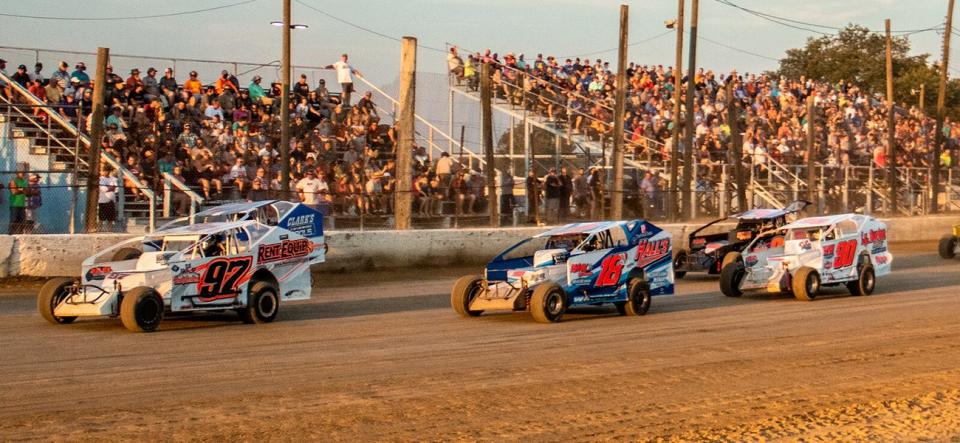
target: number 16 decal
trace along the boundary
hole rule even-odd
[[[240,280],[250,269],[252,262],[251,256],[232,258],[218,258],[208,262],[198,284],[198,293],[200,301],[205,302],[235,297],[240,293],[239,286]]]

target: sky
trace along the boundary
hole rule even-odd
[[[292,22],[309,25],[309,29],[292,31],[292,56],[294,65],[323,66],[338,61],[340,53],[349,53],[351,63],[368,79],[396,98],[401,35],[418,38],[417,112],[442,129],[458,136],[457,127],[465,126],[468,150],[479,145],[479,111],[476,102],[457,98],[452,128],[448,125],[446,83],[444,72],[447,45],[455,44],[466,50],[525,53],[530,61],[539,53],[564,57],[588,54],[592,60],[599,56],[615,65],[620,3],[630,5],[628,42],[643,42],[629,47],[629,60],[643,64],[674,65],[676,33],[666,30],[663,22],[676,17],[677,0],[610,1],[603,0],[292,0]],[[255,73],[272,82],[280,78],[278,68],[256,66],[280,59],[281,31],[269,23],[282,18],[281,0],[259,0],[215,11],[174,17],[130,20],[86,21],[43,20],[7,17],[1,14],[86,18],[113,18],[188,11],[237,3],[243,0],[0,0],[0,46],[95,52],[98,46],[110,47],[115,72],[126,75],[132,67],[174,67],[181,82],[189,70],[198,70],[202,81],[212,82],[222,68],[237,72],[244,86]],[[741,73],[772,70],[788,48],[800,47],[815,33],[786,27],[748,14],[714,0],[700,0],[697,65],[723,73],[735,68]],[[947,0],[729,0],[743,7],[791,19],[838,27],[853,23],[883,31],[884,19],[891,18],[894,31],[938,27],[945,19]],[[940,60],[941,33],[933,31],[911,35],[912,52],[931,54],[930,61]],[[94,66],[95,56],[44,52],[38,55],[49,73],[60,60]],[[0,57],[9,60],[8,73],[20,63],[33,65],[35,52],[0,48]],[[294,70],[294,78],[304,72],[312,85],[322,78],[337,91],[332,71]],[[953,44],[951,77],[960,73],[960,41]],[[493,121],[498,134],[508,128],[510,121],[501,115]],[[116,54],[154,56],[163,60],[121,57]],[[690,22],[691,0],[686,0],[686,26]],[[378,93],[377,103],[390,106]],[[182,59],[211,60],[215,62],[189,62]],[[221,61],[247,62],[235,65]],[[689,63],[684,52],[684,68]]]
[[[419,40],[418,69],[424,72],[444,72],[444,53],[426,48],[444,49],[451,43],[473,51],[491,48],[498,53],[523,52],[531,59],[538,52],[560,56],[585,54],[617,47],[619,4],[630,5],[629,42],[646,41],[630,47],[629,60],[644,63],[673,65],[675,34],[666,32],[663,22],[676,16],[676,0],[615,1],[593,0],[361,0],[350,1],[293,0],[293,22],[307,24],[310,29],[293,31],[293,63],[320,66],[335,62],[342,51],[350,54],[352,63],[376,84],[387,84],[398,76],[400,43],[347,25],[305,6],[310,6],[342,19],[392,37],[415,36]],[[35,47],[95,52],[98,46],[110,47],[113,53],[263,63],[279,59],[281,32],[268,23],[281,18],[281,0],[256,0],[250,3],[210,12],[178,17],[109,21],[59,21],[0,17],[0,42],[5,46]],[[699,35],[712,41],[700,40],[697,65],[721,71],[757,72],[774,68],[786,49],[801,46],[812,33],[786,27],[757,18],[713,0],[701,0]],[[944,21],[947,0],[808,0],[803,2],[783,0],[732,0],[739,5],[772,14],[830,26],[842,26],[852,22],[882,31],[884,18],[892,18],[894,30],[932,27]],[[36,0],[30,1],[0,0],[0,13],[86,18],[130,16],[185,11],[236,3],[240,0]],[[914,52],[934,54],[931,59],[939,59],[940,36],[936,31],[911,35]],[[165,66],[171,62],[114,58],[119,70],[147,64]],[[0,56],[16,64],[34,59],[31,53],[0,49]],[[178,72],[189,68],[212,72],[232,66],[178,62]],[[51,59],[93,59],[59,54],[41,54],[41,58],[52,69]],[[269,68],[256,71],[271,81],[277,77],[277,69]],[[615,60],[615,50],[592,55]],[[748,51],[754,55],[720,46],[713,42]],[[691,0],[687,0],[687,25],[690,17]],[[237,66],[241,73],[253,66]]]

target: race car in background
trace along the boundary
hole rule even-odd
[[[939,241],[938,250],[940,256],[945,259],[953,259],[958,254],[960,254],[960,224],[953,226],[951,234],[944,235]]]
[[[801,211],[811,203],[798,199],[782,209],[754,209],[709,222],[692,232],[688,239],[688,249],[679,249],[674,256],[674,268],[676,278],[683,278],[687,272],[704,272],[717,275],[733,256],[729,253],[739,252],[760,233],[786,225],[789,217]],[[717,229],[723,221],[736,220],[736,225],[731,229]]]
[[[245,323],[267,323],[276,318],[281,302],[308,299],[311,293],[310,265],[325,261],[326,246],[324,242],[322,214],[306,206],[295,205],[272,226],[248,217],[238,221],[220,221],[168,228],[120,243],[88,258],[83,263],[80,278],[56,278],[47,282],[38,293],[38,310],[45,319],[56,324],[69,324],[79,317],[120,317],[124,326],[133,331],[148,332],[157,329],[165,312],[187,312],[236,310]],[[291,228],[299,228],[299,232],[278,225],[284,223]]]
[[[857,214],[845,214],[800,219],[775,230],[762,233],[745,248],[742,254],[738,253],[721,271],[720,288],[726,296],[737,297],[747,290],[764,290],[768,292],[791,292],[799,300],[814,300],[822,287],[845,285],[852,295],[869,295],[874,291],[877,277],[890,273],[893,258],[888,248],[886,225],[873,217]]]
[[[559,321],[568,309],[579,306],[613,304],[621,315],[644,315],[650,308],[652,296],[674,294],[671,234],[644,220],[623,221],[571,224],[556,228],[522,241],[507,249],[488,263],[484,276],[465,276],[457,280],[451,291],[451,303],[454,311],[464,316],[474,317],[491,310],[529,311],[536,321],[546,323]]]

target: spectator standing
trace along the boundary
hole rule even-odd
[[[512,213],[514,205],[514,196],[513,189],[515,185],[514,179],[512,174],[506,171],[498,171],[500,180],[499,186],[501,195],[500,200],[500,206],[499,210],[501,214],[507,214]]]
[[[100,172],[98,200],[98,213],[101,231],[113,232],[117,216],[116,204],[118,183],[116,178],[112,176],[108,169],[102,168]]]
[[[546,200],[545,205],[545,218],[547,223],[554,222],[559,222],[559,214],[560,200],[563,194],[563,183],[558,176],[555,168],[550,168],[549,172],[544,181],[545,195]]]
[[[541,188],[541,183],[534,170],[532,168],[527,175],[526,182],[527,216],[527,223],[535,223],[536,225],[540,225],[539,212],[539,204]]]
[[[450,74],[455,78],[457,85],[460,85],[464,77],[464,60],[459,56],[457,47],[450,47],[450,51],[447,57],[448,69]]]
[[[29,190],[28,188],[29,184],[25,176],[25,172],[23,168],[19,168],[16,173],[15,177],[8,183],[10,208],[10,223],[8,231],[10,235],[22,234],[26,233],[26,201]]]
[[[348,62],[348,54],[344,53],[341,57],[340,61],[325,67],[325,69],[332,69],[336,70],[338,82],[341,84],[341,103],[345,106],[350,106],[350,99],[351,95],[354,90],[353,79],[353,75],[362,76],[360,72],[352,67]]]
[[[559,204],[559,222],[565,222],[570,213],[570,204],[573,187],[572,179],[567,168],[565,167],[561,167],[559,178],[562,182],[562,186]]]
[[[444,193],[448,194],[451,180],[451,175],[454,171],[454,161],[447,152],[442,152],[441,157],[437,160],[436,169],[436,173],[439,179],[441,188]]]
[[[641,204],[644,212],[641,216],[648,218],[652,218],[656,216],[657,186],[656,179],[652,173],[647,171],[640,183],[639,188],[641,199]]]
[[[587,216],[588,210],[591,204],[590,199],[591,194],[589,184],[583,168],[580,167],[572,181],[573,193],[573,202],[576,207],[578,217],[583,217]]]
[[[26,206],[26,220],[25,233],[32,233],[37,232],[39,225],[40,227],[38,210],[42,205],[42,198],[40,186],[40,176],[34,173],[29,179]]]
[[[307,170],[304,178],[299,181],[296,185],[296,189],[302,202],[309,206],[317,207],[321,202],[325,193],[330,192],[327,184],[316,178],[315,170]]]

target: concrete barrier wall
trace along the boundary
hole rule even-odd
[[[402,268],[417,268],[429,272],[430,266],[481,265],[507,247],[525,238],[543,231],[548,228],[502,228],[498,229],[452,229],[409,231],[341,231],[328,233],[327,239],[330,249],[326,263],[317,266],[313,271],[319,273]],[[97,234],[93,235],[34,235],[14,236],[0,235],[0,277],[27,276],[46,277],[79,275],[82,260],[95,252],[134,236],[125,234]],[[895,242],[936,240],[950,232],[951,226],[960,221],[956,216],[928,216],[887,220],[888,228],[888,239]],[[661,224],[660,226],[673,234],[675,243],[674,248],[686,247],[688,234],[701,224]]]

